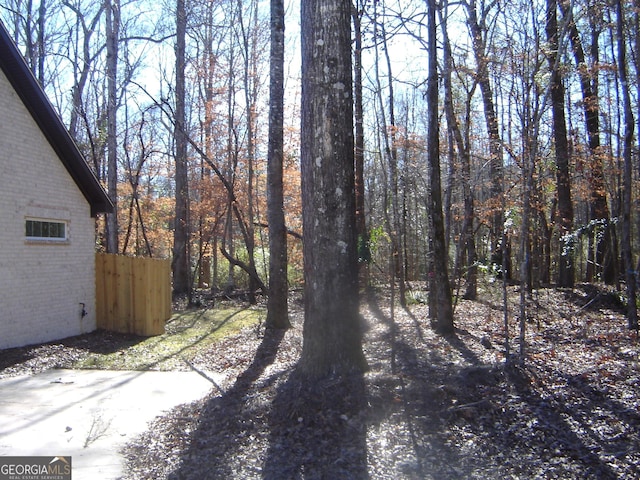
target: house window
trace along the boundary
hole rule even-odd
[[[27,240],[67,241],[67,230],[66,222],[58,221],[26,219],[26,236]]]

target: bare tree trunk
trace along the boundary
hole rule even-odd
[[[626,54],[625,30],[622,0],[616,0],[617,17],[618,67],[624,106],[624,119],[625,125],[623,155],[624,162],[623,171],[622,228],[622,243],[623,263],[625,271],[625,276],[627,296],[627,316],[629,329],[638,330],[638,321],[636,301],[636,292],[637,288],[635,266],[633,261],[631,235],[632,225],[631,215],[632,195],[632,155],[634,128],[634,119],[631,102],[628,80]]]
[[[46,52],[45,43],[46,39],[45,26],[45,20],[47,12],[47,0],[41,0],[38,12],[38,22],[37,45],[38,56],[37,65],[37,77],[41,85],[44,85],[45,80],[44,67]]]
[[[245,98],[245,103],[247,110],[246,116],[247,140],[247,201],[245,229],[246,229],[245,244],[247,251],[249,271],[256,271],[255,258],[254,202],[254,192],[255,136],[256,96],[255,88],[257,81],[251,70],[255,71],[255,38],[256,26],[253,24],[253,35],[245,25],[242,0],[238,0],[238,18],[242,36],[242,44],[244,52],[244,67],[243,78]],[[256,275],[249,275],[249,300],[252,305],[256,303],[255,292],[258,288]],[[257,21],[257,12],[249,13],[249,24],[251,24],[251,18],[253,15],[253,22]],[[257,5],[252,2],[249,9],[257,9]]]
[[[120,23],[120,9],[119,0],[107,0],[105,9],[106,13],[106,41],[107,61],[106,65],[107,89],[107,163],[108,170],[107,179],[108,194],[114,205],[114,212],[107,215],[107,253],[118,253],[119,249],[117,203],[118,196],[117,191],[117,132],[116,128],[117,110],[117,85],[118,47]]]
[[[268,193],[267,191],[269,236],[269,291],[266,324],[268,328],[287,328],[291,326],[288,317],[287,237],[284,210],[283,175],[284,74],[285,9],[283,0],[271,0],[271,39],[270,64],[269,137],[267,175]]]
[[[84,114],[83,98],[84,90],[93,66],[93,60],[95,56],[91,49],[91,38],[97,29],[98,25],[101,20],[106,7],[106,2],[100,3],[100,7],[92,19],[88,23],[83,13],[79,10],[67,0],[63,0],[63,5],[69,8],[75,13],[77,28],[82,30],[82,38],[78,40],[78,44],[74,47],[81,52],[80,57],[73,65],[74,84],[72,87],[72,107],[70,115],[69,131],[73,138],[77,138],[77,134],[81,118]],[[100,169],[95,155],[94,158],[96,171],[100,176]]]
[[[301,156],[304,240],[305,308],[304,340],[300,364],[301,372],[309,379],[334,374],[339,375],[362,371],[367,366],[362,349],[362,332],[360,327],[355,210],[353,112],[351,50],[350,2],[339,0],[301,0],[302,69],[301,134]]]
[[[230,31],[229,38],[229,54],[227,100],[227,143],[226,148],[227,152],[227,164],[226,181],[229,186],[227,190],[228,203],[224,234],[221,248],[230,255],[234,256],[234,246],[233,203],[235,199],[234,191],[238,152],[237,141],[235,130],[235,99],[236,93],[235,89],[236,51],[235,35]],[[230,292],[234,290],[236,286],[234,275],[235,265],[229,261],[228,268],[227,280],[224,288],[225,292]],[[232,9],[231,18],[231,23],[235,23],[236,19],[236,9]]]
[[[467,10],[467,22],[472,38],[472,45],[477,68],[477,81],[480,87],[484,110],[485,122],[489,139],[490,169],[491,184],[490,189],[490,209],[491,213],[490,230],[490,241],[492,254],[496,260],[504,259],[509,253],[507,246],[501,243],[503,224],[503,215],[501,199],[503,195],[503,153],[498,122],[488,68],[489,58],[483,30],[483,26],[486,20],[487,11],[483,10],[479,19],[475,0],[471,0],[466,4]],[[509,276],[509,272],[504,271],[502,275]],[[500,263],[510,264],[508,260]],[[492,1],[491,6],[496,3]]]
[[[594,266],[601,272],[603,280],[609,284],[613,284],[615,280],[615,263],[613,259],[613,250],[609,210],[606,197],[606,191],[604,181],[603,155],[600,140],[600,131],[598,85],[598,73],[589,68],[578,29],[572,17],[571,4],[568,0],[563,0],[558,4],[568,26],[569,37],[580,80],[587,134],[590,154],[589,175],[589,180],[591,192],[590,205],[590,215],[592,220],[604,220],[604,233],[595,239],[590,239],[595,245],[595,256],[587,267],[587,281],[592,281],[595,275]],[[594,62],[597,63],[599,30],[597,24],[592,20],[592,41],[591,50]]]
[[[364,125],[362,71],[362,42],[361,21],[363,13],[361,2],[356,0],[352,13],[354,29],[354,102],[355,154],[355,192],[356,214],[356,226],[358,237],[359,259],[360,265],[364,270],[366,277],[368,274],[368,267],[370,256],[369,236],[366,225],[365,204],[364,165]],[[368,278],[364,283],[368,284]]]
[[[185,0],[177,0],[176,7],[176,69],[174,138],[175,146],[175,211],[173,257],[172,261],[173,283],[173,294],[181,294],[190,293],[189,272],[189,206],[187,144],[185,102],[185,79],[186,19]]]
[[[457,248],[454,275],[457,275],[466,252],[466,282],[464,299],[476,300],[477,294],[477,280],[476,251],[473,225],[475,212],[473,191],[471,187],[471,161],[469,147],[463,136],[457,119],[455,115],[453,101],[453,90],[451,78],[453,67],[451,46],[447,28],[446,13],[440,15],[440,21],[443,30],[444,60],[445,70],[443,74],[445,93],[445,112],[448,126],[453,141],[457,147],[461,165],[460,172],[460,181],[462,185],[464,206],[463,222],[461,227],[460,238]]]
[[[396,233],[393,224],[393,206],[391,209],[391,216],[389,211],[394,201],[393,186],[395,176],[393,172],[394,167],[390,153],[387,122],[387,115],[385,110],[382,92],[382,85],[380,69],[380,62],[379,41],[374,42],[374,65],[375,91],[378,103],[378,111],[376,115],[377,147],[380,152],[381,172],[383,180],[383,196],[382,205],[385,228],[390,240],[391,248],[390,257],[391,261],[395,262],[397,258],[397,248]],[[383,35],[378,32],[379,25],[378,18],[378,2],[374,2],[373,7],[373,34],[375,39]],[[394,268],[390,273],[394,276],[391,279],[391,287],[395,288],[395,278],[398,269]],[[391,194],[391,200],[388,198]]]
[[[428,27],[429,67],[427,92],[428,112],[428,163],[430,182],[430,212],[433,228],[431,234],[434,270],[431,286],[431,295],[436,296],[431,304],[435,310],[430,309],[431,322],[436,332],[440,334],[450,334],[454,332],[453,313],[450,284],[448,274],[448,253],[446,249],[442,204],[438,119],[438,85],[437,62],[436,19],[436,0],[428,0]]]
[[[536,147],[532,144],[537,141],[533,134],[530,119],[535,117],[536,111],[532,112],[529,105],[533,102],[528,93],[522,102],[525,104],[522,122],[523,140],[522,171],[523,183],[522,218],[520,242],[520,253],[522,257],[520,269],[520,292],[519,339],[519,362],[524,365],[526,350],[526,344],[525,340],[527,312],[526,303],[526,295],[531,292],[531,242],[530,238],[531,220],[531,204],[533,185],[533,173],[535,166]]]
[[[212,253],[212,271],[211,292],[213,293],[218,290],[218,279],[219,275],[218,262],[218,236],[214,234],[213,238]]]
[[[46,0],[41,0],[37,10],[37,16],[34,8],[33,1],[28,1],[24,4],[18,1],[15,7],[8,5],[4,5],[3,7],[13,12],[14,22],[14,43],[20,44],[20,31],[24,39],[25,48],[24,57],[30,69],[40,84],[44,87],[45,83],[44,73],[45,49],[45,20],[47,13],[47,4]]]
[[[145,224],[139,200],[140,180],[143,167],[148,157],[147,149],[140,132],[139,138],[140,146],[139,144],[140,151],[134,168],[129,154],[130,150],[125,136],[124,154],[126,162],[126,167],[128,174],[128,178],[131,189],[131,198],[129,203],[127,228],[122,247],[122,253],[126,254],[131,235],[131,231],[135,221],[136,237],[136,245],[134,251],[135,256],[140,254],[137,241],[138,227],[139,224],[145,244],[147,255],[151,258],[153,254],[147,234],[147,230]],[[141,131],[145,124],[144,119],[139,126]]]
[[[571,195],[571,185],[569,165],[569,151],[565,113],[565,105],[564,101],[565,93],[559,68],[559,60],[558,49],[559,43],[557,17],[557,0],[547,0],[546,35],[550,46],[548,60],[551,69],[550,92],[553,122],[553,130],[556,158],[556,183],[558,204],[556,221],[559,225],[560,249],[557,284],[561,287],[574,287],[574,276],[573,254],[562,238],[573,230],[573,209]]]
[[[206,8],[204,32],[205,45],[203,54],[205,59],[202,71],[204,88],[204,97],[205,107],[202,122],[204,141],[204,150],[207,157],[212,159],[215,155],[214,143],[217,139],[214,130],[214,126],[216,119],[216,113],[213,108],[216,87],[214,83],[217,57],[214,48],[215,36],[218,28],[214,24],[214,3],[209,3]],[[214,292],[216,287],[215,276],[212,280],[212,256],[218,254],[212,246],[215,242],[219,218],[216,211],[204,211],[200,209],[198,216],[198,243],[200,263],[198,281],[199,288],[206,288],[207,284]],[[207,165],[205,160],[201,158],[200,173],[202,185],[211,185],[212,178],[211,173],[211,168]],[[210,214],[216,218],[214,227],[207,226],[207,218]],[[209,189],[205,195],[204,201],[212,200],[213,192]]]
[[[376,40],[375,71],[378,99],[382,121],[382,131],[385,157],[388,163],[387,189],[391,191],[391,219],[388,215],[388,205],[385,201],[385,219],[388,233],[391,239],[394,260],[399,289],[399,300],[401,305],[406,306],[406,293],[402,243],[402,231],[400,215],[399,193],[398,155],[397,148],[393,80],[390,57],[386,40],[386,34],[383,22],[379,22],[377,11],[374,6],[374,36],[378,36],[377,30],[380,26],[379,36],[382,40],[382,45],[387,68],[389,115],[389,124],[387,120],[382,92],[382,84],[380,80],[378,43]]]
[[[640,98],[640,0],[634,0],[635,14],[635,60],[636,82],[636,98]],[[640,176],[640,155],[636,155],[638,164],[637,162],[638,175]],[[635,209],[636,213],[640,208],[640,199],[636,198]],[[637,151],[640,152],[640,135],[637,135]],[[638,223],[636,231],[640,232],[640,215],[637,215],[637,221]],[[639,256],[637,265],[635,269],[636,272],[640,272],[640,256]],[[637,126],[639,132],[640,130],[640,114],[637,119],[638,124]],[[638,276],[636,276],[636,280],[638,280]]]

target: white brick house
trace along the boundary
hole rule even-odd
[[[0,22],[0,349],[58,339],[91,331],[96,328],[95,305],[95,218],[96,213],[112,211],[113,206],[60,119],[37,82],[2,24]]]

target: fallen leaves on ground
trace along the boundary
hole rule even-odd
[[[362,298],[362,314],[366,330],[364,346],[370,369],[364,374],[347,378],[330,378],[311,386],[298,378],[295,368],[302,346],[302,316],[300,304],[292,300],[292,329],[285,332],[259,331],[253,326],[198,351],[190,359],[190,369],[223,373],[226,381],[212,386],[211,394],[200,401],[177,407],[150,424],[147,432],[126,446],[128,479],[283,479],[287,478],[452,479],[521,479],[546,478],[581,479],[640,478],[639,346],[636,332],[629,332],[617,296],[600,287],[585,284],[573,290],[543,289],[534,291],[527,301],[525,361],[520,364],[518,289],[509,287],[509,346],[513,356],[506,366],[504,322],[500,291],[482,291],[479,301],[460,301],[456,306],[456,336],[435,336],[429,325],[427,306],[418,303],[405,309],[393,304],[383,290]],[[87,342],[99,341],[99,334],[76,344],[43,345],[9,359],[0,356],[0,375],[33,372],[47,365],[65,366],[65,356],[82,357]],[[427,298],[419,292],[412,298]]]
[[[262,478],[266,479],[307,478],[434,479],[637,478],[640,473],[640,434],[638,346],[636,333],[627,331],[619,305],[604,292],[588,287],[567,291],[550,289],[537,291],[529,298],[524,365],[515,360],[505,367],[503,316],[501,303],[460,301],[456,309],[456,336],[440,338],[429,327],[427,306],[418,304],[405,309],[395,306],[391,316],[390,300],[380,292],[363,299],[362,312],[367,329],[365,347],[370,369],[363,376],[328,380],[323,384],[309,386],[296,378],[295,365],[302,346],[302,314],[293,314],[294,328],[285,333],[269,332],[259,339],[254,329],[229,338],[211,352],[202,352],[197,368],[229,373],[222,393],[214,391],[209,397],[159,419],[128,450],[130,478]],[[518,292],[510,288],[510,351],[518,353]],[[188,434],[176,434],[185,428],[183,418],[189,418]]]

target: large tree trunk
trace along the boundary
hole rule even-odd
[[[436,0],[428,0],[428,23],[429,68],[427,94],[428,108],[428,162],[430,182],[430,211],[432,222],[431,240],[433,248],[433,260],[434,272],[431,284],[431,294],[435,297],[431,303],[430,315],[432,324],[436,332],[442,334],[454,333],[453,312],[450,285],[448,275],[448,253],[446,247],[442,206],[438,119],[438,87],[437,64],[436,19]]]
[[[284,97],[284,67],[285,13],[283,0],[271,0],[271,36],[270,71],[269,136],[267,174],[267,200],[269,235],[269,290],[266,325],[270,328],[290,328],[288,316],[287,237],[284,210],[283,177],[283,119]]]
[[[573,227],[573,209],[571,197],[571,190],[569,164],[569,151],[565,113],[565,105],[564,100],[565,94],[561,75],[559,71],[557,9],[557,0],[547,0],[546,34],[550,46],[548,58],[551,74],[550,96],[552,108],[553,130],[556,158],[556,182],[558,204],[556,221],[559,226],[559,234],[561,239],[557,283],[559,287],[574,287],[574,275],[573,254],[562,239],[564,235],[569,234]]]
[[[355,218],[353,112],[351,56],[350,2],[339,0],[301,0],[302,69],[301,126],[301,157],[304,241],[305,313],[303,349],[299,369],[308,378],[316,378],[332,374],[344,374],[363,371],[366,363],[362,350],[362,335],[359,316],[357,245]]]
[[[184,0],[178,0],[176,7],[176,57],[175,120],[174,135],[175,147],[175,217],[173,255],[172,264],[174,294],[182,294],[190,292],[189,275],[189,257],[188,253],[189,225],[189,205],[187,163],[187,141],[185,129],[186,118],[185,111],[185,54],[186,14]]]

